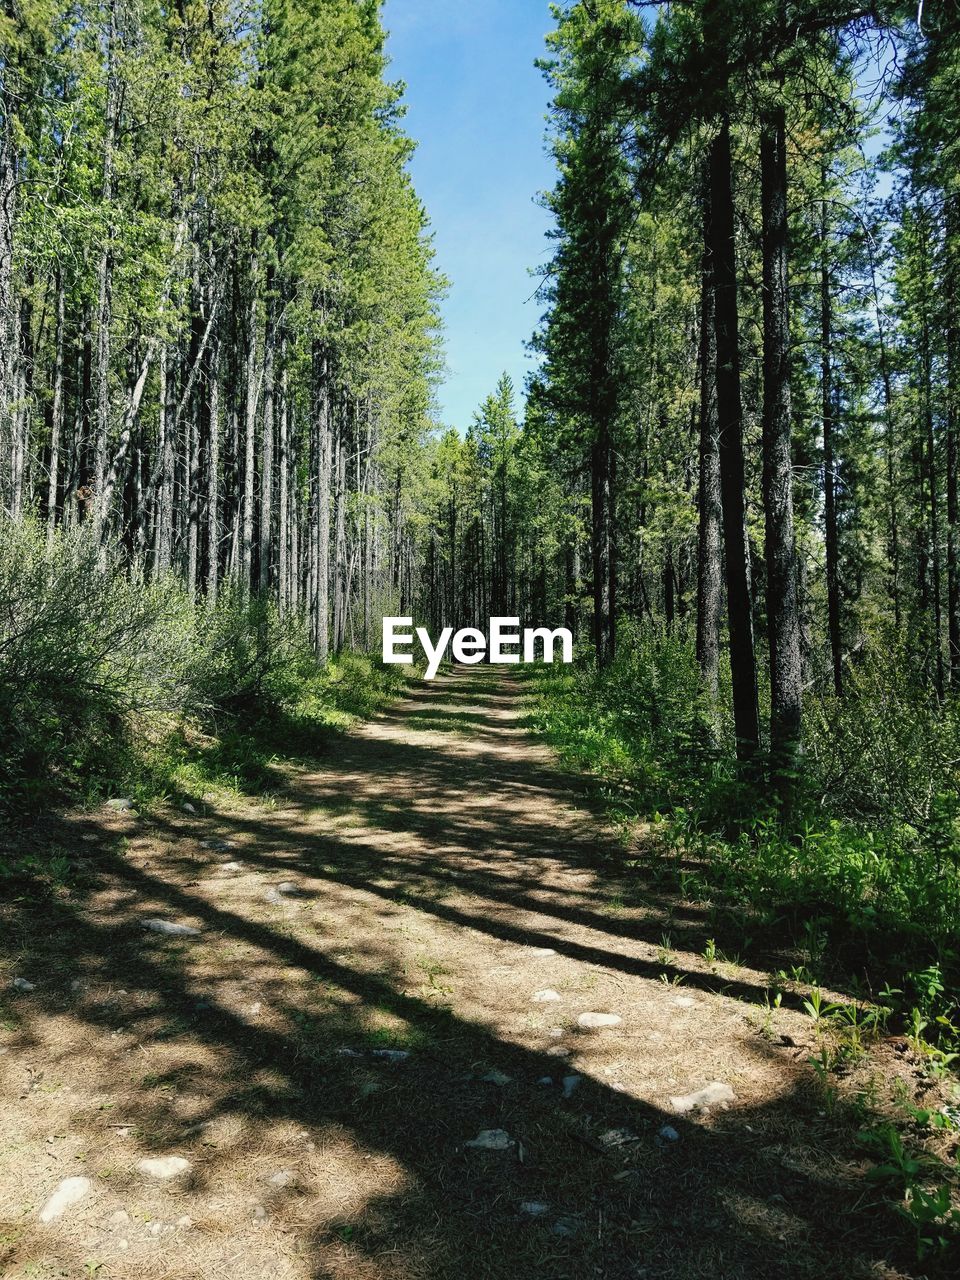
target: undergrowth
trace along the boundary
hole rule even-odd
[[[805,740],[786,810],[760,768],[747,777],[734,762],[732,726],[714,710],[703,690],[692,645],[667,634],[629,633],[612,668],[599,674],[586,659],[572,667],[534,669],[531,722],[568,764],[592,775],[608,813],[620,822],[631,846],[625,869],[705,908],[708,920],[729,920],[752,959],[793,947],[794,962],[772,974],[767,1020],[789,986],[806,988],[804,1007],[817,1028],[819,1053],[809,1060],[826,1107],[838,1097],[832,1078],[849,1067],[880,1033],[898,1032],[926,1077],[953,1083],[960,1054],[960,959],[956,950],[960,916],[960,802],[960,702],[938,703],[906,674],[910,664],[890,648],[864,654],[849,679],[845,699],[809,697],[805,710]],[[947,1161],[925,1154],[922,1136],[872,1116],[862,1135],[863,1149],[876,1160],[872,1178],[914,1229],[919,1256],[956,1248],[960,1237],[956,1143]],[[914,1125],[930,1131],[959,1128],[957,1108],[914,1111]],[[822,997],[821,983],[849,991],[852,1002],[834,1005]],[[641,820],[649,821],[650,839],[633,840]],[[708,962],[719,957],[712,937],[703,952]]]
[[[20,819],[58,802],[89,804],[121,790],[141,804],[168,796],[186,797],[219,788],[268,794],[281,783],[280,759],[314,759],[328,749],[338,733],[403,689],[402,670],[362,654],[346,653],[320,663],[298,615],[281,616],[273,604],[226,586],[215,602],[193,601],[173,579],[146,580],[103,562],[86,534],[58,535],[49,546],[37,527],[0,520],[0,818]]]

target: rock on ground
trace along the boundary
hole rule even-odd
[[[563,1078],[562,1084],[563,1088],[563,1097],[568,1100],[579,1086],[582,1080],[581,1076],[576,1074],[572,1074]]]
[[[578,1016],[578,1025],[583,1028],[592,1029],[617,1026],[621,1024],[622,1018],[616,1014],[597,1012],[585,1012]]]
[[[169,936],[186,937],[195,937],[200,935],[201,930],[195,927],[161,919],[153,918],[142,921],[142,925],[144,929]]]
[[[671,1103],[675,1110],[681,1114],[708,1108],[712,1106],[731,1103],[735,1101],[735,1095],[733,1089],[726,1083],[714,1081],[700,1089],[687,1095],[672,1097]]]
[[[188,1171],[191,1167],[190,1161],[183,1157],[175,1156],[165,1157],[147,1157],[140,1160],[137,1165],[137,1170],[147,1176],[162,1180],[168,1180]]]
[[[513,1140],[507,1132],[501,1129],[480,1130],[476,1138],[464,1142],[466,1147],[482,1150],[497,1151],[506,1151],[513,1145]]]
[[[77,1203],[89,1193],[93,1185],[91,1179],[84,1177],[70,1177],[63,1180],[46,1202],[40,1212],[39,1218],[42,1223],[49,1223],[57,1219],[69,1208]]]
[[[500,1086],[504,1086],[510,1083],[513,1078],[497,1069],[493,1069],[480,1078],[483,1083],[489,1083]]]
[[[559,1002],[562,998],[555,990],[549,989],[543,989],[534,993],[531,1000],[536,1003],[544,1003]]]

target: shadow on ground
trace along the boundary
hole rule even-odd
[[[75,1150],[82,1149],[86,1170],[121,1203],[137,1191],[131,1168],[140,1154],[178,1152],[194,1163],[179,1200],[206,1206],[179,1261],[104,1253],[103,1270],[89,1272],[91,1242],[37,1226],[29,1160],[23,1175],[24,1210],[15,1211],[8,1184],[0,1229],[0,1270],[12,1275],[254,1274],[333,1280],[587,1280],[946,1276],[949,1264],[916,1264],[911,1233],[865,1178],[855,1136],[864,1111],[837,1104],[828,1112],[797,1047],[758,1033],[742,1017],[736,1050],[782,1080],[775,1094],[689,1121],[581,1066],[582,1082],[566,1100],[558,1080],[618,1032],[551,1034],[497,995],[462,1007],[441,963],[422,962],[414,980],[403,932],[429,926],[471,955],[506,970],[526,964],[530,948],[546,948],[630,987],[634,1024],[671,983],[763,1007],[767,988],[759,971],[715,971],[698,959],[706,934],[701,911],[623,878],[620,851],[576,788],[517,728],[518,685],[494,671],[454,672],[339,742],[320,772],[298,772],[275,810],[145,819],[82,817],[50,818],[34,838],[67,853],[70,869],[53,884],[41,860],[6,882],[0,957],[9,971],[39,976],[36,991],[4,1001],[1,1067],[6,1080],[5,1139],[25,1152],[45,1151],[43,1083],[70,1091],[71,1160],[43,1166],[45,1182],[77,1172]],[[256,885],[294,880],[304,896],[267,905],[259,888],[243,897],[221,865],[235,857]],[[204,932],[189,942],[143,932],[144,916],[186,921]],[[269,1151],[268,1167],[302,1169],[282,1191],[249,1181]],[[512,1144],[502,1153],[469,1149],[464,1141],[492,1128],[506,1131]],[[629,1053],[658,1053],[634,1025]],[[373,1051],[397,1047],[410,1056],[394,1064]],[[237,850],[210,851],[200,841],[236,841]],[[250,1218],[254,1192],[267,1225]],[[785,958],[770,946],[771,968]]]

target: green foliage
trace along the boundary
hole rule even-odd
[[[371,712],[403,686],[404,674],[359,654],[346,654],[322,664],[314,655],[301,619],[281,616],[273,603],[227,587],[215,607],[192,603],[175,581],[149,583],[103,564],[89,536],[55,536],[49,544],[34,525],[3,520],[0,531],[0,813],[30,811],[53,799],[91,799],[114,787],[132,787],[141,798],[215,781],[246,789],[268,789],[277,782],[273,764],[280,753],[317,755],[330,733]]]
[[[664,632],[654,633],[625,627],[620,654],[611,669],[599,674],[586,658],[572,670],[548,669],[537,679],[542,696],[535,712],[535,722],[566,760],[625,787],[638,810],[670,808],[680,802],[691,782],[710,776],[719,766],[719,756],[707,698],[702,691],[691,644]]]
[[[959,1044],[957,922],[960,917],[960,837],[956,817],[956,763],[960,758],[960,718],[955,704],[940,705],[911,683],[898,665],[867,656],[843,703],[810,699],[806,722],[815,726],[807,756],[800,763],[792,809],[786,817],[774,805],[762,777],[738,776],[722,746],[728,730],[715,734],[689,645],[663,633],[634,636],[609,672],[599,674],[585,667],[572,673],[538,675],[534,722],[569,762],[600,777],[613,808],[634,815],[660,810],[664,848],[678,847],[687,864],[677,877],[681,890],[791,929],[805,959],[797,975],[803,982],[822,975],[828,951],[833,965],[868,966],[878,985],[888,982],[883,998],[936,1071],[947,1065]],[[818,1020],[837,1011],[818,1007],[816,989],[809,998],[811,1016]]]

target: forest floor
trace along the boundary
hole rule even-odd
[[[916,1087],[915,1069],[891,1042],[872,1047],[840,1090],[824,1090],[808,1060],[818,1052],[818,1032],[794,993],[770,1008],[771,974],[790,958],[771,954],[757,967],[706,955],[703,908],[661,894],[600,815],[581,780],[564,773],[525,727],[524,682],[514,673],[484,667],[442,675],[357,729],[329,741],[324,758],[280,761],[274,798],[213,795],[140,815],[112,810],[50,816],[26,838],[45,850],[34,882],[15,882],[0,919],[0,1274],[6,1277],[276,1278],[280,1280],[582,1280],[885,1277],[936,1273],[915,1262],[911,1234],[873,1184],[857,1136],[867,1106]],[[45,1223],[42,1207],[65,1179],[81,1198]],[[62,851],[61,881],[40,877],[53,849]],[[188,926],[198,934],[156,933],[145,921]],[[714,1086],[701,1105],[684,1096]]]

